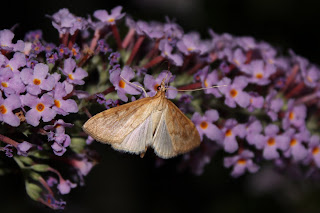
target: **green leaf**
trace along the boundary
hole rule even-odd
[[[12,172],[10,169],[4,168],[0,168],[0,176],[2,176],[8,174]]]
[[[174,86],[179,86],[191,84],[193,80],[193,76],[191,75],[186,74],[188,73],[184,73],[180,75],[176,75],[174,82],[173,82],[169,85]]]
[[[27,194],[31,197],[30,198],[36,201],[39,199],[40,195],[40,194],[42,191],[41,187],[40,187],[37,185],[32,183],[26,182],[26,190]]]
[[[48,171],[50,167],[48,165],[44,164],[34,164],[36,165],[32,165],[30,168],[38,172],[44,172]]]
[[[93,56],[91,59],[91,63],[95,65],[99,65],[101,62],[101,60],[99,56]]]
[[[86,145],[86,140],[83,138],[77,138],[75,137],[71,139],[71,146],[70,144],[71,149],[75,152],[78,153],[82,152],[82,151]]]
[[[36,181],[39,181],[41,177],[41,175],[37,173],[30,170],[28,170],[27,173],[30,178]]]
[[[143,67],[142,66],[147,64],[147,62],[151,59],[143,58],[144,59],[140,60],[139,67]]]
[[[31,134],[31,133],[30,129],[25,129],[22,133],[27,137]]]
[[[20,159],[19,157],[14,156],[13,158],[20,168],[25,168],[24,164],[23,163]]]
[[[45,152],[37,150],[33,151],[32,151],[27,154],[30,156],[32,156],[36,158],[43,159],[49,159],[49,157]]]
[[[34,161],[29,157],[20,156],[16,157],[20,159],[19,160],[25,164],[30,165],[34,164]]]
[[[50,73],[54,71],[51,69],[53,69],[55,65],[50,63],[48,64],[50,72]]]
[[[120,51],[120,57],[121,55],[120,60],[122,59],[123,62],[127,62],[127,61],[129,58],[131,54],[131,51],[127,51],[123,49]]]
[[[99,77],[99,81],[98,85],[100,86],[101,85],[106,85],[107,80],[109,79],[109,75],[108,71],[104,70],[99,73],[100,74]]]
[[[316,116],[312,116],[307,120],[306,125],[309,131],[314,134],[318,134],[318,129],[319,129],[318,125],[318,121]]]
[[[202,102],[203,101],[199,99],[195,99],[193,100],[192,100],[191,104],[193,108],[194,108],[196,112],[202,112],[201,106]]]

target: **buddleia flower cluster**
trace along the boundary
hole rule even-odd
[[[202,39],[198,32],[184,32],[180,26],[168,18],[162,23],[136,20],[122,12],[122,6],[117,6],[110,11],[98,10],[86,18],[77,16],[65,8],[48,17],[59,36],[59,44],[54,44],[46,41],[41,30],[29,31],[23,40],[15,39],[13,30],[0,30],[0,148],[1,174],[9,173],[18,168],[24,181],[27,194],[34,200],[54,209],[63,209],[66,203],[62,199],[64,194],[70,193],[71,189],[84,184],[84,178],[97,162],[97,154],[91,147],[93,139],[82,131],[82,125],[89,118],[100,111],[145,97],[141,87],[145,88],[148,96],[154,96],[163,78],[172,90],[167,90],[166,97],[170,99],[194,122],[201,138],[200,147],[180,157],[179,169],[187,169],[198,175],[202,174],[205,166],[220,152],[224,158],[222,163],[234,178],[249,173],[256,173],[267,164],[273,164],[275,168],[281,171],[294,171],[304,177],[315,177],[319,173],[320,161],[320,140],[318,132],[319,92],[320,71],[318,66],[290,50],[284,56],[275,48],[266,42],[258,41],[251,37],[238,37],[227,34],[218,34],[210,30],[206,39]],[[207,87],[202,91],[180,92],[176,90],[189,90]],[[5,162],[11,161],[16,162],[16,167],[11,169]],[[155,164],[164,163],[169,160],[156,159]],[[171,78],[165,77],[172,73]]]

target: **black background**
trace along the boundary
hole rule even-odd
[[[274,173],[267,169],[255,175],[247,175],[239,179],[234,179],[229,176],[229,171],[222,166],[221,156],[216,156],[206,168],[204,174],[200,176],[195,176],[187,172],[177,172],[176,166],[180,158],[171,160],[163,167],[156,168],[153,153],[149,152],[144,159],[112,150],[109,146],[95,143],[94,148],[102,155],[102,160],[91,172],[86,179],[86,185],[75,189],[65,197],[67,204],[65,212],[191,212],[274,212],[320,212],[320,197],[319,184],[306,180],[295,180],[293,176],[288,178]],[[79,0],[75,1],[6,1],[1,3],[0,22],[0,29],[11,28],[14,24],[19,24],[15,31],[16,35],[15,39],[23,39],[26,32],[30,30],[42,29],[46,41],[58,42],[58,34],[45,14],[51,15],[62,8],[67,8],[77,16],[86,16],[98,9],[105,9],[109,10],[118,5],[122,5],[125,11],[136,19],[164,21],[165,14],[174,19],[184,28],[185,32],[192,31],[199,31],[204,38],[208,38],[207,29],[211,28],[218,33],[226,32],[240,36],[246,35],[254,37],[259,40],[264,40],[278,47],[285,53],[290,48],[300,55],[304,56],[315,63],[319,63],[320,47],[319,35],[320,5],[319,1],[279,0],[250,0],[242,1],[222,0],[218,1],[212,0],[161,0],[104,1],[92,0],[88,1]],[[22,178],[19,174],[0,177],[0,212],[48,212],[53,211],[30,200],[24,190],[24,183]]]

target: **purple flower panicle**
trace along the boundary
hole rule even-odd
[[[199,175],[208,169],[204,167],[216,156],[223,156],[225,167],[231,170],[231,176],[235,177],[264,170],[265,165],[271,165],[291,177],[304,177],[319,178],[320,160],[319,118],[320,78],[320,67],[292,51],[283,56],[276,48],[265,42],[249,37],[237,37],[227,33],[221,34],[209,31],[210,39],[202,39],[198,32],[184,33],[182,27],[167,18],[165,23],[140,20],[135,21],[124,13],[120,5],[109,11],[102,9],[94,12],[90,17],[78,17],[66,8],[61,9],[49,17],[53,26],[58,32],[59,42],[55,43],[46,40],[41,30],[31,31],[24,36],[24,40],[19,40],[11,30],[0,30],[0,97],[1,153],[15,161],[22,170],[31,169],[25,175],[27,192],[30,197],[54,209],[61,209],[66,205],[58,196],[70,193],[71,189],[84,184],[84,178],[92,169],[96,161],[92,145],[94,138],[84,133],[80,127],[91,115],[101,109],[100,104],[108,109],[126,102],[154,96],[159,90],[162,80],[167,88],[165,96],[177,105],[185,115],[191,119],[200,135],[200,148],[182,154],[180,168],[190,168],[192,172]],[[62,178],[59,169],[64,169],[67,179]],[[161,159],[156,161],[158,166],[166,161]],[[123,28],[120,21],[123,17],[126,21]]]

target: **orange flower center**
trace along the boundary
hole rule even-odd
[[[293,112],[290,112],[289,115],[289,119],[292,120],[294,119],[295,115]]]
[[[155,86],[154,84],[154,88],[157,92],[159,89],[157,88],[161,85],[157,84]]]
[[[275,139],[273,138],[269,138],[267,142],[268,145],[271,146],[275,145]]]
[[[238,65],[239,67],[240,63],[238,60],[234,59],[233,58],[233,62],[237,65]]]
[[[126,83],[122,80],[120,80],[119,83],[119,87],[121,88],[125,88]]]
[[[239,159],[237,162],[237,164],[244,165],[246,164],[246,160],[244,159]]]
[[[61,106],[61,104],[59,100],[54,100],[54,103],[56,107],[60,108]]]
[[[108,22],[110,22],[110,23],[115,21],[115,19],[114,18],[110,18],[109,20],[108,18]]]
[[[234,89],[232,89],[231,91],[230,89],[230,94],[232,98],[236,97],[238,93],[238,91]]]
[[[47,199],[47,203],[50,204],[52,203],[52,200],[49,196]]]
[[[0,111],[2,114],[6,114],[7,112],[7,110],[5,106],[3,105],[0,106]]]
[[[208,127],[208,123],[206,121],[202,121],[200,125],[200,126],[202,129],[206,129]]]
[[[307,76],[307,80],[311,83],[313,82],[313,79],[309,76]]]
[[[33,80],[33,83],[36,85],[40,85],[41,84],[41,80],[36,78]]]
[[[290,146],[295,146],[297,144],[297,140],[296,139],[292,139],[290,142]]]
[[[4,67],[8,67],[12,70],[10,71],[13,71],[13,69],[9,64]]]
[[[191,51],[195,49],[192,47],[187,48],[188,51]]]
[[[225,132],[225,136],[226,136],[228,137],[232,135],[232,131],[233,130],[229,129]]]
[[[69,79],[74,80],[74,78],[72,74],[68,74]]]
[[[316,148],[313,148],[312,153],[313,155],[317,155],[320,151],[320,148],[319,147],[314,147]]]
[[[208,87],[208,83],[206,78],[204,81],[205,88],[206,87]]]
[[[6,82],[1,82],[1,85],[6,88],[7,86],[8,88],[8,83]]]
[[[270,59],[267,60],[269,64],[274,64],[274,60]]]
[[[263,74],[261,73],[257,73],[256,76],[256,78],[261,79],[263,78]]]
[[[59,49],[60,53],[64,53],[64,52],[63,48],[61,48]]]
[[[72,53],[75,57],[77,54],[77,52],[75,48],[72,48]]]
[[[37,103],[36,109],[40,112],[42,112],[45,108],[44,104],[40,103],[38,105]]]

